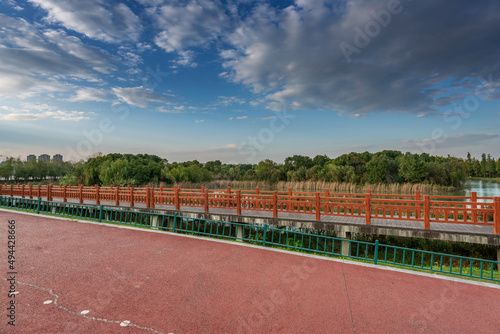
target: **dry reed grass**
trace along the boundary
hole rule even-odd
[[[430,184],[417,184],[405,183],[383,184],[384,183],[359,185],[352,183],[343,183],[339,182],[331,183],[320,181],[317,182],[313,181],[291,182],[281,181],[275,184],[270,184],[265,182],[253,181],[242,181],[220,180],[217,180],[204,183],[189,183],[183,182],[175,184],[184,188],[199,188],[203,186],[207,189],[225,189],[230,186],[232,189],[249,190],[254,189],[258,187],[262,190],[288,190],[289,187],[295,191],[317,192],[322,192],[327,188],[330,192],[339,193],[365,193],[370,190],[374,193],[399,194],[413,194],[418,190],[422,194],[429,194],[446,193],[456,191],[453,187],[446,187]],[[149,185],[152,186],[159,186],[157,185]],[[163,186],[168,187],[168,185]]]

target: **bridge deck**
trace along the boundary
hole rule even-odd
[[[150,231],[70,221],[0,210],[0,220],[16,219],[16,269],[17,273],[16,328],[8,328],[5,320],[0,324],[1,332],[24,333],[303,333],[492,333],[500,329],[500,289],[341,262],[247,246]],[[7,223],[0,226],[0,240],[7,240]],[[3,292],[9,289],[4,276],[0,283]],[[5,307],[8,301],[5,293],[1,299]],[[2,308],[2,318],[6,319],[6,307]]]
[[[430,222],[430,231],[472,234],[491,235],[495,236],[493,226],[459,224]],[[409,229],[418,230],[424,230],[424,222],[420,222],[405,220],[371,218],[371,225],[380,227]],[[360,218],[356,217],[323,215],[320,218],[320,222],[326,223],[349,224],[362,226],[366,224],[364,217]],[[289,213],[283,212],[278,212],[278,219],[307,222],[316,221],[314,214]],[[242,210],[241,215],[243,216],[261,218],[273,218],[272,212],[266,211]],[[210,214],[231,215],[236,216],[236,210],[232,210],[219,208],[210,208]],[[205,212],[203,207],[181,207],[180,212],[201,213]],[[171,205],[156,205],[155,209],[162,210],[175,210],[175,206]],[[115,206],[114,202],[101,201],[101,204]],[[145,204],[135,204],[135,208],[146,208]],[[84,201],[84,204],[95,205],[94,201]],[[129,207],[129,203],[120,203],[120,207]],[[68,202],[77,203],[77,200],[68,200]]]

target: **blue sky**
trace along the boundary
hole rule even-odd
[[[270,1],[231,0],[223,1],[190,0],[182,1],[139,0],[135,1],[73,0],[0,1],[0,155],[26,158],[27,154],[60,153],[67,160],[85,159],[96,152],[144,153],[155,154],[173,161],[220,159],[225,162],[240,163],[257,162],[267,158],[278,161],[295,154],[312,156],[323,154],[333,157],[352,151],[378,151],[386,149],[465,157],[468,151],[478,158],[483,151],[499,158],[500,136],[500,4],[496,1],[413,1],[383,0],[326,1],[316,0]]]

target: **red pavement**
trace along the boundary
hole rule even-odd
[[[106,226],[0,211],[0,239],[7,259],[7,219],[16,219],[16,272],[17,286],[15,327],[7,325],[8,283],[5,279],[8,268],[5,259],[0,270],[2,294],[0,298],[2,312],[0,332],[13,333],[292,333],[500,333],[500,289],[480,286],[349,264],[206,240]],[[124,320],[131,321],[127,327],[119,325]],[[90,311],[84,315],[79,312]]]

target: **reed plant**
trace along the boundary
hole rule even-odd
[[[417,190],[422,194],[427,194],[450,193],[457,190],[452,187],[439,186],[435,184],[409,183],[393,183],[389,184],[381,183],[359,185],[351,182],[333,182],[333,183],[322,181],[281,181],[274,184],[258,181],[243,181],[221,180],[214,180],[214,181],[199,183],[185,182],[181,182],[174,184],[183,188],[201,188],[202,185],[207,189],[225,189],[230,186],[232,189],[251,190],[258,187],[262,190],[274,190],[285,191],[290,188],[294,191],[317,192],[322,192],[327,189],[333,193],[366,193],[369,189],[374,193],[399,194],[414,194]],[[173,186],[164,184],[164,188]],[[150,186],[158,186],[158,184],[150,184]]]

